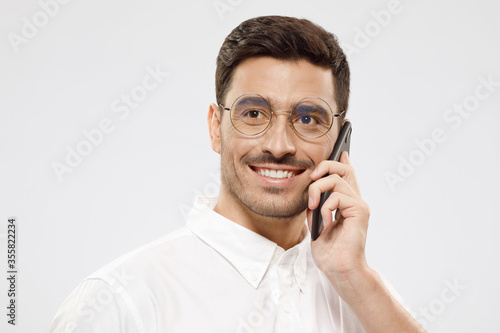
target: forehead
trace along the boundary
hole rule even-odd
[[[234,71],[231,86],[226,97],[228,103],[231,104],[235,99],[243,94],[252,93],[260,94],[270,101],[277,107],[285,107],[305,97],[319,97],[325,100],[334,108],[335,103],[334,94],[333,74],[331,69],[318,66],[304,60],[293,61],[276,59],[271,57],[254,57],[246,59],[239,64]]]

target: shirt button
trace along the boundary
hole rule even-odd
[[[250,277],[251,281],[256,282],[258,279],[257,275],[255,273],[251,273]]]
[[[285,305],[284,308],[285,313],[289,314],[290,312],[291,314],[291,310],[289,306],[287,305]]]

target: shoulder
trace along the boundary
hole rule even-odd
[[[175,230],[164,236],[123,255],[109,263],[86,278],[89,279],[100,279],[108,283],[113,286],[116,282],[115,272],[119,271],[136,272],[136,275],[143,275],[144,269],[151,269],[155,267],[154,263],[159,260],[166,262],[170,262],[165,258],[174,257],[178,252],[188,253],[192,252],[199,242],[194,234],[188,228],[184,227],[179,229]]]
[[[123,296],[108,284],[100,279],[86,279],[80,283],[77,287],[66,299],[60,307],[53,320],[50,333],[85,332],[106,332],[110,333],[119,332],[126,332],[131,333],[144,332],[141,321],[137,321]]]
[[[60,307],[53,321],[51,332],[104,332],[108,333],[119,332],[145,332],[145,326],[149,332],[151,324],[147,316],[156,312],[156,299],[159,285],[165,288],[166,283],[158,280],[168,281],[168,276],[173,274],[177,271],[177,267],[192,259],[203,245],[199,239],[187,228],[183,227],[124,255],[116,259],[84,279],[66,299]]]

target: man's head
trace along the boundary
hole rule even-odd
[[[339,131],[342,119],[333,118],[333,126],[324,136],[311,138],[298,135],[297,126],[289,126],[292,118],[288,112],[284,113],[278,112],[296,110],[297,103],[306,98],[316,98],[327,103],[326,109],[331,109],[331,114],[337,114],[347,109],[349,90],[349,71],[346,59],[334,36],[309,21],[285,17],[261,17],[244,22],[227,37],[218,56],[216,78],[217,103],[210,106],[208,118],[213,150],[221,154],[222,182],[218,205],[223,199],[232,211],[238,206],[244,211],[248,210],[263,217],[286,220],[297,217],[306,210],[308,198],[308,188],[311,182],[309,176],[317,164],[329,156]],[[246,135],[238,130],[234,122],[234,109],[229,111],[233,103],[244,94],[256,94],[262,96],[271,110],[275,112],[267,129],[254,135]],[[252,121],[262,117],[262,109],[256,112],[252,111]],[[310,123],[311,119],[306,117],[297,121]]]
[[[347,111],[350,87],[350,73],[348,63],[345,55],[338,43],[336,36],[308,20],[279,16],[265,16],[247,20],[234,29],[226,38],[217,57],[216,80],[216,98],[218,104],[226,104],[225,97],[231,86],[234,70],[245,59],[258,56],[268,56],[279,59],[293,61],[302,59],[321,67],[330,68],[332,72],[335,92],[335,100],[339,111]]]

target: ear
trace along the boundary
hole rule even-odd
[[[211,144],[212,149],[216,152],[220,154],[221,150],[221,146],[220,127],[221,123],[220,114],[220,108],[216,104],[212,103],[209,108],[207,119]]]

